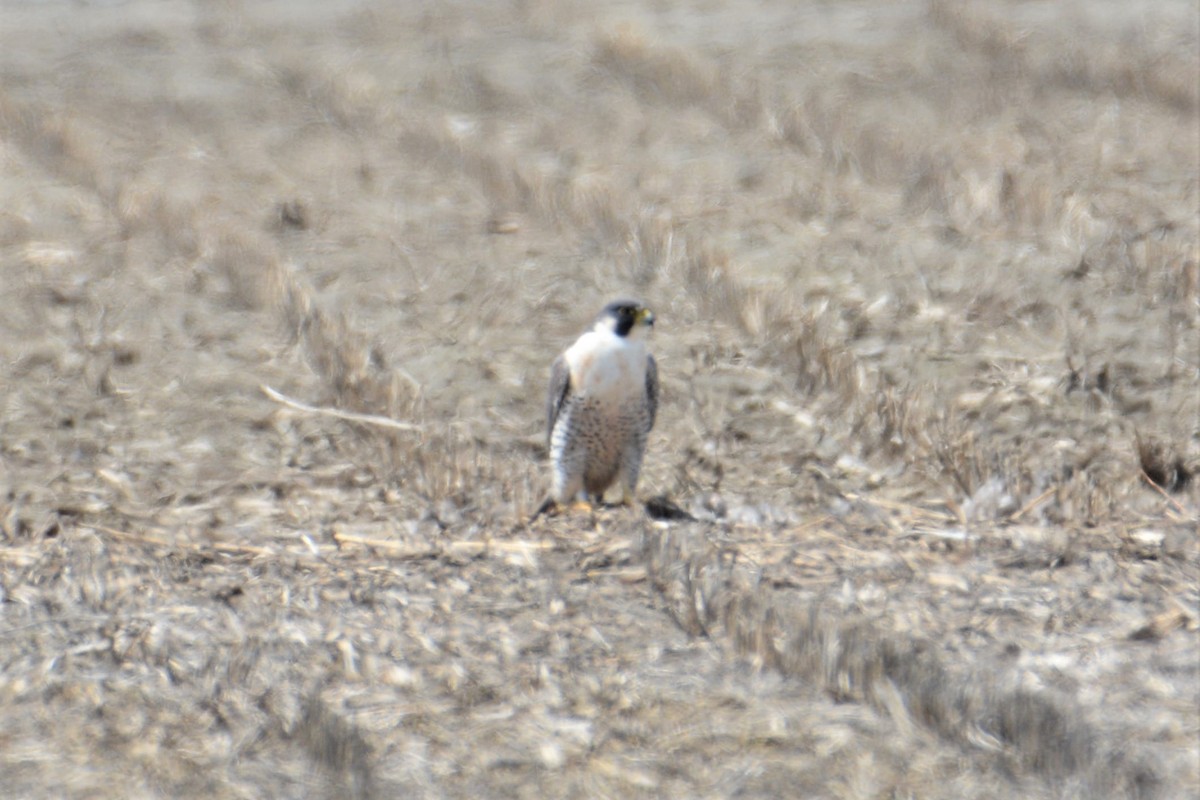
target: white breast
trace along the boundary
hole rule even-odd
[[[620,337],[610,332],[590,331],[581,336],[564,354],[570,370],[573,394],[603,401],[620,401],[645,391],[645,380],[647,365],[647,353],[644,342]]]

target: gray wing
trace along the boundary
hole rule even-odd
[[[553,361],[547,400],[547,440],[548,446],[553,433],[554,427],[562,406],[570,391],[570,370],[564,357],[560,355]]]
[[[646,377],[646,384],[648,415],[648,420],[646,428],[647,432],[652,428],[655,422],[659,399],[659,382],[656,361],[652,355],[648,355]]]

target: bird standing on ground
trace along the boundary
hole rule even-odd
[[[552,493],[543,508],[578,500],[598,502],[615,481],[620,485],[623,505],[633,503],[649,432],[655,423],[659,389],[656,359],[648,351],[646,341],[655,319],[651,311],[636,301],[618,300],[607,304],[590,328],[553,362],[547,405],[549,450],[552,468]]]

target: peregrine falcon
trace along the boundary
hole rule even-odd
[[[656,361],[648,352],[646,341],[655,319],[651,311],[635,301],[619,300],[607,304],[590,328],[553,362],[547,403],[549,452],[552,466],[552,492],[543,509],[571,502],[583,494],[585,501],[599,501],[614,482],[619,482],[623,504],[632,504],[649,433],[656,418],[659,388]]]

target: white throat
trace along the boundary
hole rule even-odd
[[[605,324],[599,323],[590,331],[584,334],[564,353],[572,378],[572,390],[576,393],[601,399],[616,395],[627,396],[629,392],[645,385],[648,354],[643,336],[619,337]]]

